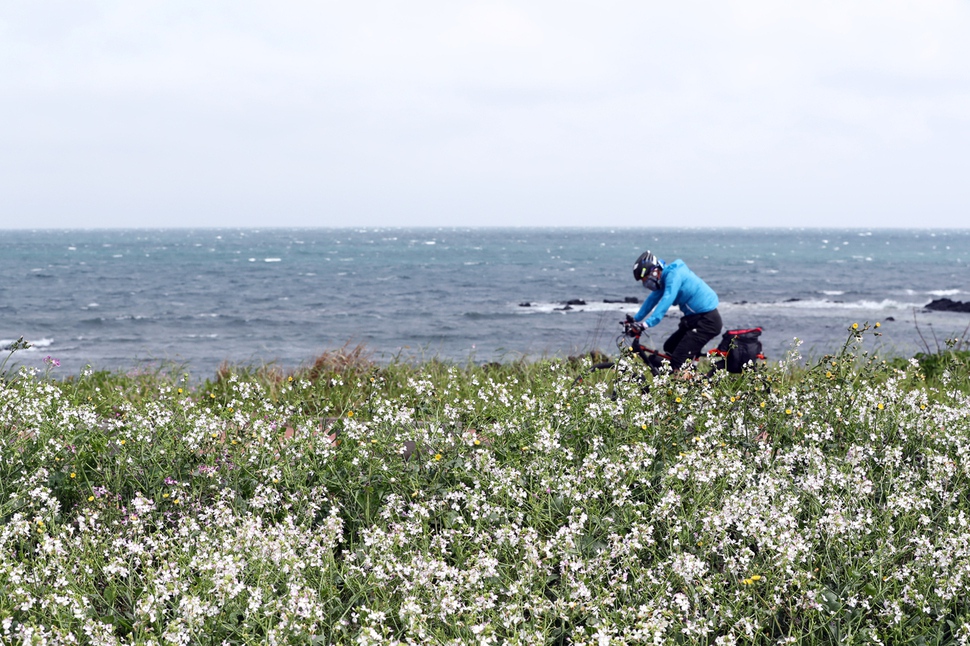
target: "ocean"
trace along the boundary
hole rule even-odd
[[[967,336],[970,314],[927,311],[923,307],[935,298],[970,299],[970,230],[670,229],[495,229],[365,228],[353,229],[0,230],[0,348],[22,336],[34,346],[14,355],[8,364],[46,368],[46,357],[58,360],[55,376],[75,375],[85,367],[125,371],[176,364],[200,380],[212,376],[221,364],[274,364],[286,370],[307,364],[323,352],[363,345],[374,361],[441,359],[463,364],[581,354],[595,348],[613,354],[620,320],[639,306],[618,301],[645,298],[648,292],[632,279],[632,262],[647,248],[668,261],[681,258],[717,291],[726,327],[760,327],[768,360],[780,360],[796,346],[808,360],[839,349],[852,323],[881,322],[882,337],[867,340],[866,347],[885,356],[903,356],[943,346],[946,338]],[[652,333],[656,345],[676,329],[679,312],[675,307]]]

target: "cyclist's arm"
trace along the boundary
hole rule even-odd
[[[661,321],[669,308],[673,303],[681,288],[682,278],[679,271],[670,271],[664,278],[664,289],[660,298],[649,319],[645,320],[648,327],[654,327]],[[654,294],[661,294],[659,291]]]
[[[644,301],[636,315],[633,317],[636,322],[642,321],[656,305],[663,293],[658,290],[651,292],[649,296]]]

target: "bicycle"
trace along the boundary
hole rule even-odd
[[[730,329],[725,332],[719,345],[706,353],[711,363],[711,370],[703,377],[710,378],[718,369],[733,373],[739,373],[748,369],[758,369],[766,359],[759,338],[763,329],[761,327],[742,329]],[[616,344],[621,354],[621,359],[625,355],[636,355],[645,363],[655,377],[670,368],[671,356],[641,343],[641,337],[647,329],[644,324],[635,322],[630,316],[619,323],[624,328],[616,339]],[[593,364],[585,373],[590,373],[604,370],[617,369],[616,378],[619,378],[619,367],[623,361],[606,360]],[[581,383],[585,374],[581,374],[574,380],[573,385]],[[700,357],[691,358],[689,365],[695,367]],[[645,384],[640,388],[646,393],[649,389],[649,385]],[[628,344],[625,340],[626,336],[633,340]],[[613,397],[616,392],[614,378]],[[644,378],[640,376],[640,381],[645,382]]]
[[[615,339],[615,343],[620,353],[620,360],[608,360],[595,363],[574,379],[573,386],[581,383],[586,375],[596,372],[607,370],[616,370],[612,391],[611,398],[616,399],[616,381],[620,376],[624,363],[621,359],[626,356],[638,356],[655,376],[664,370],[664,360],[671,361],[671,357],[667,354],[644,344],[641,339],[646,332],[647,328],[644,324],[636,322],[628,317],[619,323],[623,328]],[[637,379],[641,382],[641,389],[645,394],[649,389],[649,385],[643,375],[638,375]]]

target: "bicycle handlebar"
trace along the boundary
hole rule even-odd
[[[638,354],[646,360],[645,355],[655,355],[661,358],[671,360],[670,356],[657,350],[641,345],[640,340],[641,335],[646,331],[647,327],[645,324],[633,321],[632,317],[628,316],[626,320],[618,322],[623,328],[623,334],[633,339],[629,349]]]
[[[644,324],[636,322],[629,318],[620,322],[624,329],[623,331],[626,336],[637,338],[646,330],[646,326]]]

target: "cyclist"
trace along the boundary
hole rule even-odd
[[[677,371],[685,364],[700,356],[704,345],[720,333],[722,326],[721,317],[717,309],[719,300],[715,292],[680,259],[666,263],[647,250],[637,260],[633,268],[634,278],[652,292],[646,299],[632,320],[636,322],[645,321],[646,327],[654,327],[660,322],[671,305],[678,305],[684,314],[677,329],[664,343],[663,348],[670,358],[671,369]],[[642,355],[654,374],[658,374],[662,360],[655,355]]]

